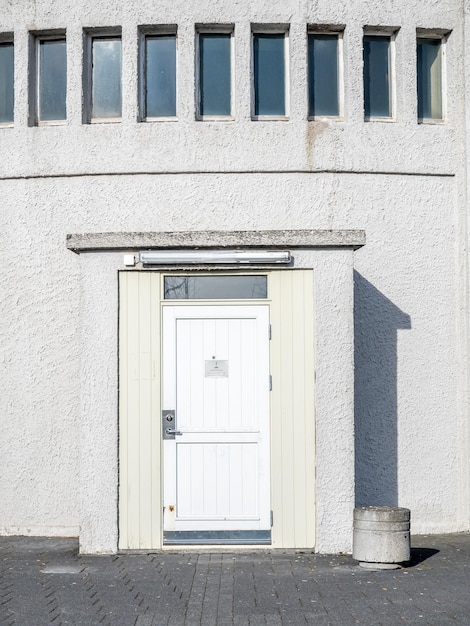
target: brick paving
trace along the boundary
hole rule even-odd
[[[317,555],[307,552],[280,551],[240,552],[182,552],[104,556],[81,556],[75,539],[0,537],[0,626],[44,626],[118,626],[203,625],[272,626],[312,624],[316,626],[346,626],[358,624],[368,626],[411,624],[438,626],[462,624],[470,626],[470,534],[413,537],[412,562],[400,570],[384,571],[362,569],[348,556]]]

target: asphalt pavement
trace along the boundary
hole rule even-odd
[[[108,556],[79,556],[77,539],[0,537],[0,626],[66,626],[155,626],[296,625],[337,626],[362,625],[371,626],[411,624],[442,626],[449,624],[470,625],[470,533],[412,537],[412,562],[397,570],[365,570],[348,555],[320,555],[309,552],[264,550],[247,552],[190,551]]]

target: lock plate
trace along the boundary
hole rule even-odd
[[[162,410],[162,440],[171,440],[175,439],[175,410]]]

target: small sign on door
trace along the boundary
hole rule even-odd
[[[205,360],[205,377],[215,378],[228,377],[228,360]]]

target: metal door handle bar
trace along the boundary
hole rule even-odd
[[[165,429],[165,433],[168,435],[181,435],[184,434],[180,431],[173,429],[169,427]]]

